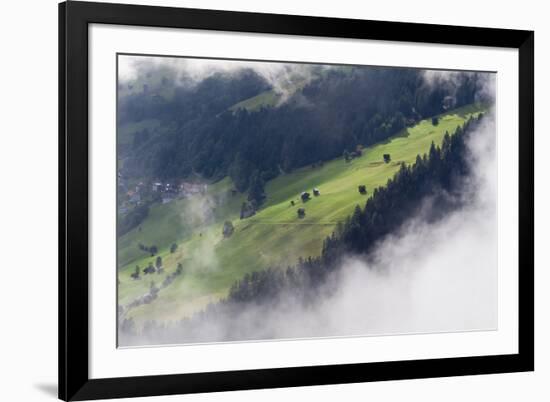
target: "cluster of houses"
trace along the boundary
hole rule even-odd
[[[182,198],[188,198],[206,193],[208,189],[208,184],[183,181],[179,182],[171,181],[155,181],[146,183],[142,181],[135,185],[129,185],[127,180],[120,171],[118,174],[118,185],[120,193],[125,194],[124,200],[120,205],[118,211],[121,214],[125,214],[132,209],[145,203],[151,196],[160,196],[163,204],[169,203],[175,199]]]

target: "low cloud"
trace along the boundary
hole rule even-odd
[[[471,80],[474,84],[476,88],[476,102],[494,102],[496,93],[496,73],[482,72],[455,71],[441,70],[422,70],[422,77],[425,85],[431,89],[443,89],[447,91],[451,97],[456,98],[458,89],[467,80]]]
[[[185,267],[197,272],[214,271],[219,270],[219,261],[215,252],[215,245],[220,239],[221,233],[216,233],[204,229],[214,220],[214,213],[217,203],[213,197],[205,193],[193,195],[187,199],[180,217],[184,226],[193,228],[191,235],[195,240],[192,247],[188,250],[190,260],[193,260],[193,265]]]
[[[235,75],[241,73],[245,70],[252,70],[266,81],[280,97],[279,103],[286,101],[296,88],[296,84],[305,84],[313,78],[312,72],[314,67],[310,65],[274,62],[262,62],[231,60],[183,58],[168,57],[127,56],[119,56],[118,69],[119,82],[123,84],[129,83],[143,76],[161,75],[172,81],[175,85],[184,86],[192,86],[215,74]]]

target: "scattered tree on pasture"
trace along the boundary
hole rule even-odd
[[[161,256],[157,256],[155,263],[155,265],[159,274],[163,272],[163,265],[162,258]]]
[[[231,221],[228,220],[224,222],[222,233],[223,233],[224,238],[228,238],[229,237],[233,234],[234,230],[234,227]]]
[[[131,274],[131,276],[134,280],[139,279],[140,275],[140,268],[138,264],[137,266],[136,264],[134,273]]]
[[[156,272],[155,267],[154,267],[152,262],[149,262],[148,266],[143,270],[144,274],[151,274],[155,272]]]

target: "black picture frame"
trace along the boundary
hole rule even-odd
[[[534,32],[516,30],[297,16],[131,5],[71,1],[59,4],[59,371],[59,398],[65,400],[83,400],[282,387],[496,373],[534,371]],[[319,366],[99,379],[89,379],[88,270],[89,252],[88,221],[88,26],[92,23],[157,27],[188,28],[206,30],[312,36],[513,48],[519,50],[519,261],[519,341],[518,354]]]

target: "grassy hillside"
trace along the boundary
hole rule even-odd
[[[300,257],[320,255],[323,239],[332,232],[336,224],[346,218],[357,204],[363,205],[376,187],[385,185],[398,169],[401,162],[412,163],[418,154],[426,153],[432,141],[440,145],[445,131],[452,132],[470,116],[482,110],[480,105],[471,105],[442,115],[437,126],[432,126],[431,119],[422,121],[414,127],[404,130],[388,141],[365,149],[362,156],[347,163],[341,158],[326,163],[321,167],[306,167],[278,177],[266,184],[267,199],[256,215],[244,220],[238,219],[240,205],[244,198],[242,194],[231,195],[232,183],[227,179],[210,186],[205,196],[154,206],[141,231],[133,230],[119,240],[119,301],[122,306],[147,292],[152,279],[159,285],[165,276],[175,270],[177,262],[182,262],[185,272],[159,294],[159,298],[152,303],[129,310],[128,316],[133,317],[138,325],[147,319],[174,320],[193,313],[227,294],[229,286],[246,273],[264,268],[271,264],[292,264]],[[164,261],[165,273],[149,275],[138,281],[129,278],[137,263],[142,268],[154,259],[140,251],[137,246],[140,242],[147,245],[156,244]],[[313,186],[319,188],[321,195],[303,204],[298,195],[303,191],[312,191]],[[222,228],[224,220],[232,220],[236,230],[230,238],[223,239]],[[297,208],[305,208],[306,216],[302,220],[297,218]],[[362,196],[358,191],[358,185],[366,185],[368,193]],[[170,254],[169,247],[175,241],[178,245],[177,251]],[[385,153],[391,154],[391,163],[382,162]]]
[[[289,79],[281,89],[284,90],[284,96],[282,92],[273,89],[267,90],[258,94],[258,95],[252,97],[241,101],[230,107],[229,110],[234,112],[240,109],[245,109],[251,112],[253,112],[265,107],[275,107],[287,97],[304,88],[309,81],[307,77],[295,76],[289,77]]]
[[[249,111],[254,111],[258,110],[263,107],[273,107],[277,105],[282,95],[277,94],[274,90],[269,90],[261,93],[253,97],[244,100],[234,105],[229,108],[230,111],[235,111],[239,109],[246,109]]]

